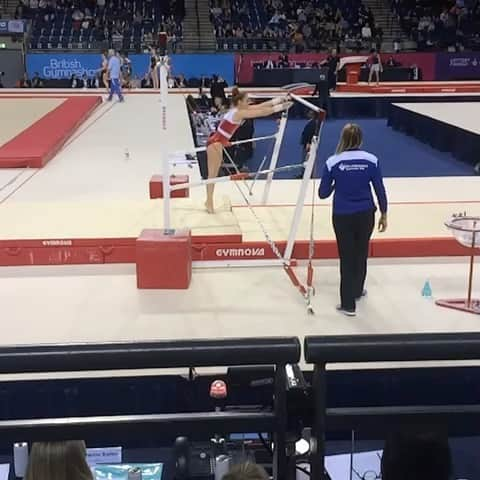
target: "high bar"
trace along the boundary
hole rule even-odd
[[[325,110],[322,109],[313,104],[302,97],[292,93],[289,93],[290,97],[296,101],[303,104],[304,105],[311,110],[316,111],[314,112],[325,114]]]

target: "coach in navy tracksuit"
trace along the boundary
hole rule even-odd
[[[364,287],[365,282],[370,238],[374,229],[376,208],[370,185],[373,185],[381,214],[378,227],[380,232],[384,232],[387,227],[387,198],[378,159],[373,155],[360,149],[362,142],[362,133],[357,124],[347,124],[343,129],[336,153],[328,159],[325,165],[319,190],[320,199],[328,198],[334,191],[333,208],[333,222],[340,258],[341,285],[340,290],[341,303],[337,308],[340,312],[354,317],[356,308],[356,301],[366,294]]]

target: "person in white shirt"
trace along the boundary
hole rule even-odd
[[[368,25],[364,25],[362,28],[362,38],[366,39],[370,39],[372,36],[371,28]]]

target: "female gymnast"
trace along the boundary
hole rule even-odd
[[[152,83],[154,89],[158,89],[160,85],[158,84],[160,83],[159,74],[157,67],[157,66],[159,59],[155,49],[152,46],[150,49],[150,65],[149,72]]]
[[[380,80],[380,73],[383,72],[383,68],[380,56],[378,52],[374,49],[371,50],[371,55],[369,56],[368,63],[370,66],[368,81],[368,83],[370,86],[374,73],[376,78],[376,84],[378,87]]]
[[[100,74],[101,76],[101,81],[104,86],[107,90],[108,92],[109,88],[109,84],[108,63],[108,55],[106,51],[104,51],[103,53],[102,51],[101,70]]]
[[[229,146],[231,137],[242,124],[244,120],[270,116],[270,115],[287,110],[292,106],[293,102],[291,102],[288,96],[280,97],[255,105],[250,105],[247,94],[234,87],[232,90],[231,109],[224,115],[215,132],[211,134],[207,142],[208,178],[217,178],[223,157],[223,148]],[[213,198],[215,185],[213,184],[206,184],[207,196],[205,204],[206,208],[209,213],[214,213],[214,205]]]

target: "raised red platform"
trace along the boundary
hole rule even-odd
[[[40,168],[53,158],[75,131],[92,113],[102,101],[100,96],[67,97],[62,104],[45,115],[39,120],[19,134],[0,148],[0,168],[21,168],[25,167]]]
[[[439,94],[466,93],[480,93],[480,82],[400,82],[396,83],[380,83],[379,86],[362,83],[351,85],[341,83],[337,84],[336,93],[363,93],[384,95],[389,94],[430,94],[435,93]]]

